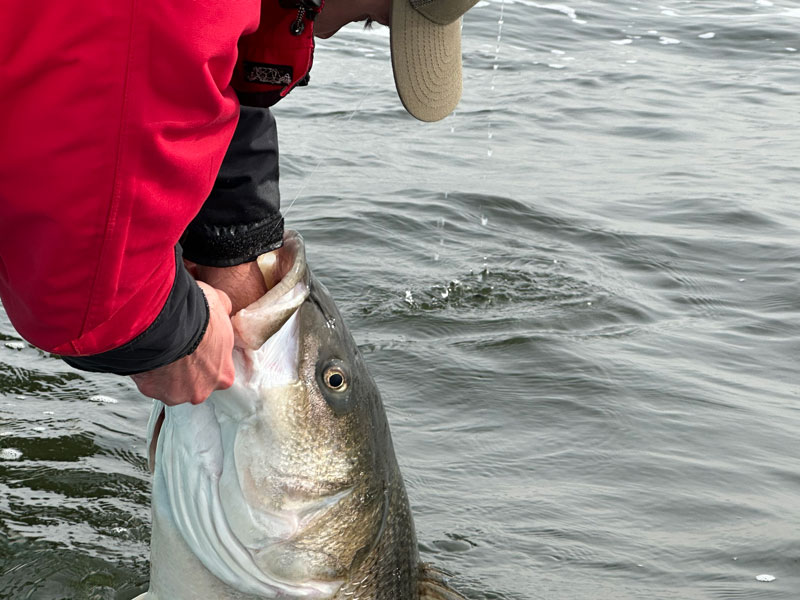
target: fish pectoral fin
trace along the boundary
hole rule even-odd
[[[438,569],[427,563],[420,563],[419,568],[418,586],[419,600],[467,600],[463,595],[454,590],[449,586],[447,573]]]

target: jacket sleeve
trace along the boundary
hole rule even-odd
[[[209,266],[222,267],[231,266],[254,260],[260,255],[281,247],[283,237],[283,219],[280,214],[278,142],[275,120],[269,109],[241,106],[239,120],[233,137],[210,195],[197,216],[190,224],[181,241],[185,258],[194,262]]]
[[[172,287],[163,308],[146,330],[122,346],[101,353],[83,356],[61,356],[66,363],[76,368],[87,371],[113,373],[121,375],[131,375],[151,370],[163,366],[192,353],[200,343],[208,325],[209,309],[206,298],[182,264],[180,248],[175,250],[176,274]]]
[[[194,351],[201,340],[208,323],[208,308],[205,297],[183,266],[180,254],[197,263],[212,266],[229,266],[253,260],[262,254],[280,247],[283,239],[283,220],[279,212],[278,163],[277,132],[273,116],[268,109],[242,106],[238,124],[209,197],[183,236],[181,245],[176,248],[176,277],[166,303],[153,323],[141,334],[123,346],[98,354],[80,357],[63,357],[68,364],[84,370],[129,375],[150,370],[174,361]]]
[[[259,0],[233,0],[224,4],[179,0],[143,2],[100,0],[11,0],[4,5],[0,28],[0,108],[7,117],[0,121],[0,293],[6,313],[22,336],[38,347],[63,356],[79,367],[127,374],[133,367],[126,350],[142,342],[149,358],[139,366],[160,366],[191,351],[202,335],[208,315],[203,294],[186,273],[176,253],[177,242],[209,194],[236,126],[239,102],[229,85],[239,37],[258,26]]]

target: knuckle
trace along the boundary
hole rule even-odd
[[[235,377],[234,378],[234,373],[230,372],[226,372],[221,376],[218,389],[225,389],[229,388],[233,385]]]

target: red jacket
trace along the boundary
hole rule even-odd
[[[161,311],[176,281],[175,247],[184,230],[206,200],[236,126],[240,105],[230,84],[240,37],[257,29],[261,7],[260,0],[231,0],[221,3],[193,0],[150,1],[124,0],[8,0],[0,20],[0,196],[0,295],[6,312],[21,335],[40,348],[68,356],[95,354],[119,347],[143,333]]]

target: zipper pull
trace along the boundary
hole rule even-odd
[[[298,13],[296,18],[294,22],[290,24],[289,29],[292,36],[298,36],[302,34],[305,28],[304,19],[306,11],[306,8],[302,6],[298,8]]]

